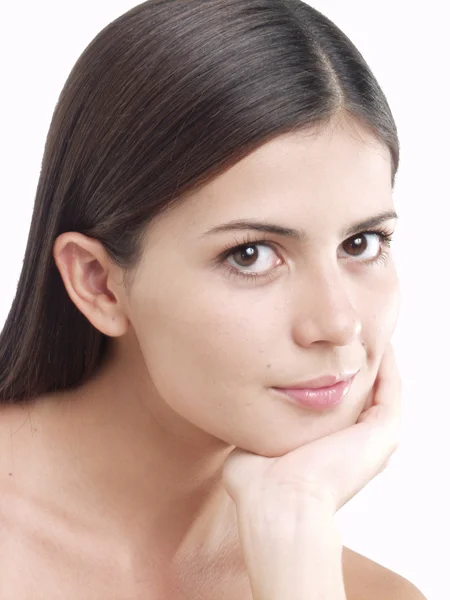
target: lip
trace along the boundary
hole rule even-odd
[[[336,384],[342,381],[348,381],[357,374],[358,371],[346,372],[341,374],[337,376],[324,376],[311,380],[304,382],[296,383],[279,389],[316,389],[334,386]]]
[[[273,388],[276,392],[281,394],[286,398],[298,405],[305,408],[317,410],[322,410],[336,406],[340,404],[349,392],[356,375],[356,373],[345,381],[339,381],[333,385],[329,386],[312,388]]]

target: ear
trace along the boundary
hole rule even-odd
[[[77,232],[68,232],[60,235],[55,241],[53,248],[53,256],[68,294],[75,305],[98,330],[108,336],[117,337],[124,335],[128,329],[129,323],[126,312],[126,295],[123,283],[123,270],[119,269],[111,260],[102,244],[98,241]]]

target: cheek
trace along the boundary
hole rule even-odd
[[[171,408],[188,420],[210,431],[211,423],[216,422],[219,414],[224,427],[224,419],[229,420],[228,427],[238,425],[232,422],[233,414],[223,403],[233,398],[239,404],[238,394],[255,393],[255,384],[262,387],[261,365],[265,365],[263,352],[268,352],[267,344],[261,336],[265,330],[260,315],[247,311],[245,302],[215,299],[197,293],[197,297],[183,298],[183,303],[169,297],[137,309],[133,325],[138,333],[139,343],[149,375],[158,393]]]
[[[391,276],[384,279],[381,286],[368,298],[368,309],[370,313],[369,323],[372,330],[372,335],[376,336],[379,343],[385,346],[389,341],[396,327],[398,320],[400,308],[400,292],[398,279],[395,271],[392,270]]]

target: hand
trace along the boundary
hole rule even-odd
[[[399,444],[401,413],[401,382],[395,359],[393,347],[389,344],[380,364],[376,380],[372,389],[372,404],[361,413],[356,424],[298,448],[281,457],[268,458],[236,448],[229,456],[224,465],[223,478],[226,489],[238,507],[243,503],[251,506],[272,505],[275,510],[294,500],[301,507],[303,499],[320,506],[333,515],[377,475],[384,470]]]

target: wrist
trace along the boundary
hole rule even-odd
[[[242,548],[255,600],[346,600],[342,567],[342,538],[331,512],[323,509],[323,505],[302,501],[260,505],[253,510],[240,511],[239,520],[239,528]]]
[[[301,494],[289,487],[280,487],[265,493],[261,497],[248,498],[245,505],[236,506],[238,516],[244,525],[251,527],[256,531],[261,530],[267,531],[273,530],[280,533],[286,528],[291,532],[293,527],[307,528],[311,525],[316,529],[327,529],[330,533],[334,531],[338,537],[339,535],[335,522],[335,513],[332,509],[331,502],[327,502],[309,495]]]

